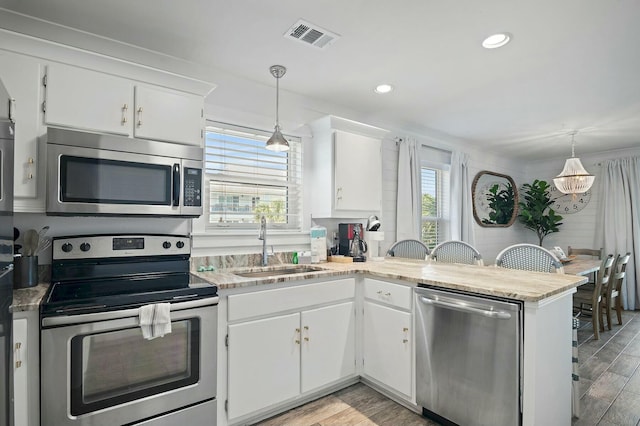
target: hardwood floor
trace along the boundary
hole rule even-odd
[[[328,425],[345,426],[406,426],[437,425],[437,424],[398,404],[365,385],[359,383],[307,404],[266,420],[257,424],[261,426],[324,426]]]
[[[583,425],[604,426],[640,426],[640,311],[624,311],[622,326],[614,325],[611,331],[602,332],[599,340],[593,340],[593,332],[591,322],[584,318],[578,331],[581,405],[581,414],[579,419],[573,419],[573,426]],[[392,426],[437,425],[437,423],[423,417],[390,400],[364,384],[359,383],[330,395],[261,422],[259,426],[308,426],[329,425],[352,426]]]
[[[580,387],[580,419],[573,419],[573,425],[593,425],[604,426],[617,425],[640,426],[640,311],[623,311],[623,325],[618,326],[615,319],[611,331],[601,332],[599,340],[594,340],[591,322],[586,317],[578,331]]]

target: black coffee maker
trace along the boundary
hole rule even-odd
[[[339,238],[338,254],[341,255],[352,257],[354,262],[363,262],[367,260],[364,254],[367,250],[367,245],[364,239],[363,225],[360,223],[342,223],[338,224]]]

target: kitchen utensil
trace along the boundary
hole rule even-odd
[[[39,241],[42,240],[42,239],[49,229],[50,228],[47,224],[47,226],[44,226],[38,233],[38,239]]]
[[[24,234],[23,256],[33,256],[37,248],[38,242],[38,233],[34,229],[30,229]]]
[[[47,237],[43,237],[45,238],[40,239],[35,254],[38,255],[47,250],[51,245],[51,239]]]

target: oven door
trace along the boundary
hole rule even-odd
[[[47,196],[47,214],[116,215],[150,215],[195,217],[203,212],[200,198],[201,184],[201,162],[197,161],[127,152],[52,144],[47,144],[48,185]],[[184,171],[198,174],[195,178],[185,180]]]
[[[172,332],[160,338],[145,340],[140,329],[137,309],[71,316],[48,317],[42,319],[41,342],[41,421],[42,426],[89,425],[119,425],[149,420],[186,407],[195,407],[206,403],[205,407],[212,407],[211,414],[215,415],[216,377],[216,354],[217,308],[217,297],[171,304]]]

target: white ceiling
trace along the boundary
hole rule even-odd
[[[542,0],[523,2],[508,0],[401,0],[317,0],[226,0],[0,0],[0,6],[28,15],[180,58],[272,88],[275,80],[268,72],[269,65],[282,64],[289,69],[280,86],[289,93],[349,108],[378,123],[397,123],[410,130],[430,129],[509,156],[534,159],[569,156],[571,130],[577,130],[576,147],[577,155],[640,146],[640,4],[635,0]],[[342,36],[334,44],[322,50],[283,38],[284,32],[301,18]],[[486,50],[479,45],[486,36],[503,30],[513,34],[513,41],[502,49]],[[383,96],[373,93],[373,86],[384,81],[395,86],[393,93]]]

